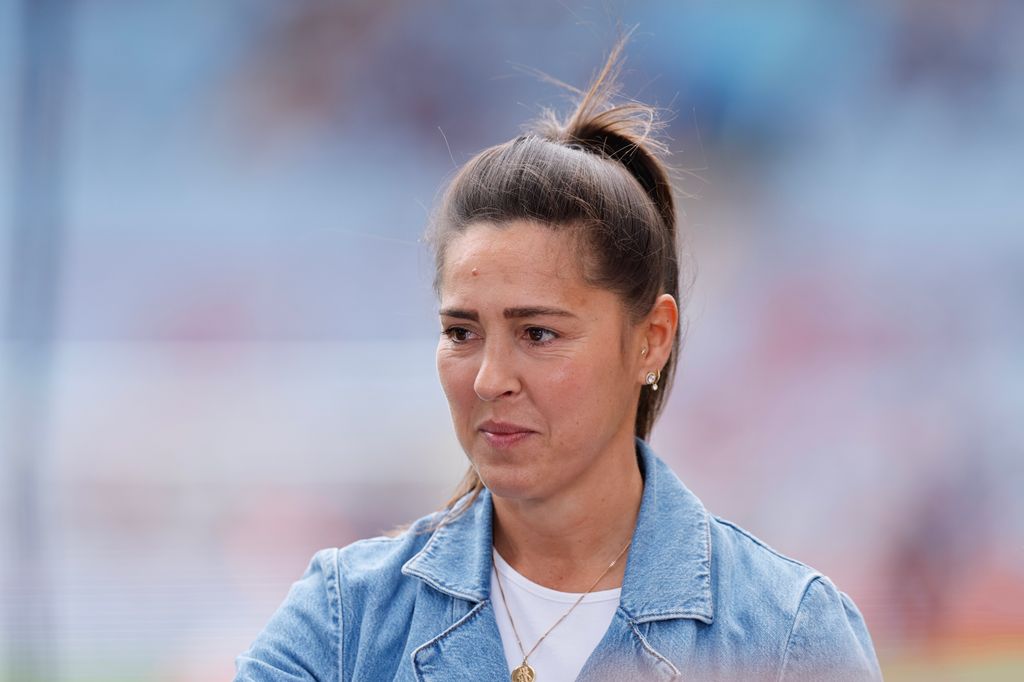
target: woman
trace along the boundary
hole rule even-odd
[[[567,123],[549,116],[535,132],[481,152],[452,180],[433,230],[442,331],[436,361],[458,438],[472,465],[462,488],[442,511],[419,520],[398,536],[371,539],[319,553],[252,647],[238,659],[238,680],[565,680],[677,679],[869,679],[881,677],[869,635],[857,608],[827,578],[807,566],[779,555],[738,527],[711,516],[645,442],[664,403],[679,349],[678,268],[673,190],[651,142],[652,110],[639,104],[608,107],[620,44]]]

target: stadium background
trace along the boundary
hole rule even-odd
[[[674,393],[652,442],[709,508],[829,575],[856,600],[867,618],[888,679],[1018,679],[1024,669],[1024,132],[1024,3],[1001,1],[727,2],[353,2],[30,0],[0,3],[0,293],[3,306],[0,453],[0,680],[222,680],[317,549],[381,532],[440,505],[464,469],[432,363],[437,330],[430,257],[420,238],[439,188],[455,167],[483,147],[511,138],[543,106],[565,108],[567,96],[532,70],[582,86],[615,39],[616,23],[637,27],[628,50],[623,93],[670,109],[667,133],[684,192],[686,254],[696,279],[688,304],[686,345]]]

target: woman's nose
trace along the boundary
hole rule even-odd
[[[486,401],[492,401],[504,396],[514,395],[520,390],[521,385],[515,364],[514,349],[501,346],[493,343],[485,345],[482,361],[476,375],[474,383],[474,390],[480,399]]]

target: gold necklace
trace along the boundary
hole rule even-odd
[[[534,682],[536,675],[535,671],[528,663],[528,659],[551,632],[568,617],[571,613],[596,586],[618,561],[630,546],[630,540],[591,585],[555,623],[543,634],[528,652],[526,652],[509,609],[500,578],[500,572],[494,563],[495,577],[501,597],[520,651],[523,655],[522,663],[511,672],[511,682]]]

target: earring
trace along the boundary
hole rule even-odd
[[[641,351],[641,355],[642,357],[646,357],[648,350],[645,346]]]
[[[653,391],[658,391],[658,382],[660,379],[660,371],[652,371],[647,373],[645,380],[646,385],[651,386]]]

